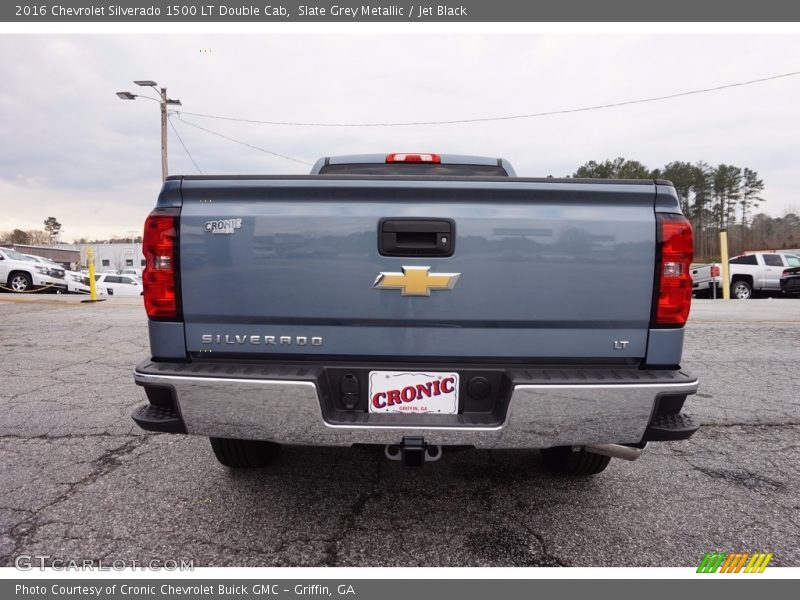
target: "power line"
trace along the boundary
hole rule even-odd
[[[168,120],[171,127],[185,151],[188,156],[195,167],[197,169],[198,173],[202,174],[202,171],[197,164],[187,147],[174,124],[171,117],[168,117]]]
[[[309,166],[313,164],[306,161],[268,150],[230,137],[215,131],[203,127],[185,120],[181,116],[181,112],[176,112],[178,119],[181,123],[235,143],[257,150],[270,155]]]
[[[638,104],[648,103],[746,86],[799,75],[800,71],[796,71],[745,81],[706,88],[698,89],[672,94],[583,107],[535,113],[478,118],[432,121],[369,123],[330,123],[308,122],[275,121],[248,119],[184,111],[183,114],[199,117],[256,124],[283,126],[312,127],[390,127],[423,126],[455,124],[464,124],[522,119],[585,112]]]

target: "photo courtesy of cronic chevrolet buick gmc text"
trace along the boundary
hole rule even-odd
[[[635,460],[648,442],[683,440],[699,428],[682,410],[686,397],[697,392],[698,380],[680,367],[685,325],[691,302],[692,231],[670,182],[659,180],[591,180],[518,177],[503,159],[434,154],[391,154],[321,158],[308,176],[173,176],[165,181],[156,206],[144,224],[144,299],[149,321],[151,357],[135,367],[135,382],[144,388],[149,402],[133,413],[142,429],[208,436],[218,461],[232,468],[268,465],[282,443],[325,445],[378,444],[388,457],[413,466],[438,459],[446,446],[540,449],[546,466],[559,473],[589,475],[601,472],[613,457]]]

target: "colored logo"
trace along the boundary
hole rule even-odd
[[[380,272],[372,287],[380,289],[400,289],[403,296],[430,296],[431,290],[451,290],[455,285],[461,273],[446,273],[430,274],[431,267],[425,266],[418,267],[402,266],[402,272]]]
[[[711,553],[706,553],[697,569],[696,573],[737,573],[741,572],[746,573],[763,573],[773,557],[773,553],[731,553],[713,552]]]

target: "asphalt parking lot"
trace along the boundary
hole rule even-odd
[[[21,554],[45,555],[66,560],[109,560],[191,559],[196,566],[628,566],[697,566],[706,550],[775,552],[772,565],[800,566],[800,368],[800,300],[695,301],[686,341],[683,366],[699,375],[702,389],[686,406],[705,426],[688,442],[650,445],[641,459],[633,463],[616,460],[602,475],[586,480],[565,479],[544,472],[537,452],[469,450],[450,454],[420,470],[408,470],[369,448],[288,447],[273,468],[233,474],[217,463],[205,438],[143,433],[129,420],[130,411],[145,400],[143,391],[132,384],[131,367],[148,354],[146,320],[139,298],[119,298],[92,305],[79,303],[79,297],[22,296],[0,295],[0,462],[0,564],[9,565]]]

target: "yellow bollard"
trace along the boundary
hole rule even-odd
[[[727,229],[721,229],[720,234],[721,267],[722,288],[723,298],[725,300],[730,300],[730,284],[729,261],[728,248]]]
[[[90,300],[83,300],[82,302],[101,302],[105,299],[97,299],[97,290],[95,278],[95,272],[93,252],[93,248],[89,247],[87,249],[87,259],[89,274]]]
[[[97,300],[97,296],[95,276],[95,271],[93,254],[93,250],[90,246],[87,250],[87,260],[89,273],[90,293],[90,298],[93,302]]]

